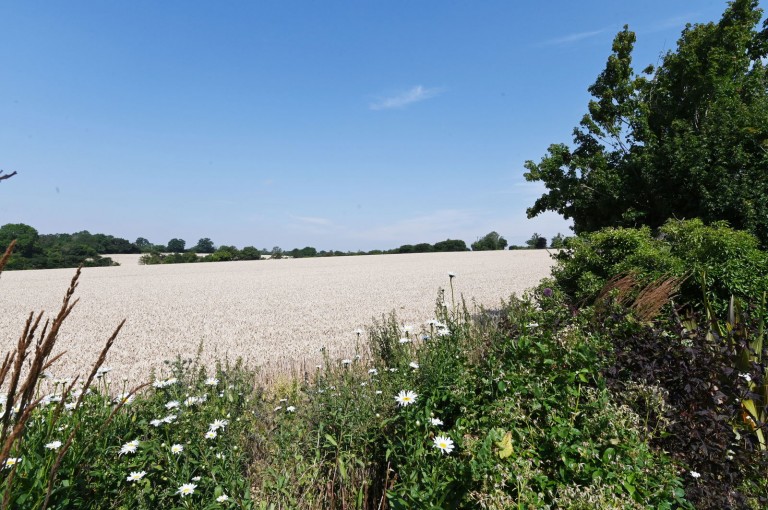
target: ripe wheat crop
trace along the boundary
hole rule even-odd
[[[544,250],[393,255],[141,266],[137,256],[115,256],[122,266],[84,269],[75,296],[80,299],[61,331],[57,348],[68,351],[55,366],[56,377],[88,372],[91,364],[118,323],[125,317],[126,322],[104,365],[113,368],[114,379],[145,380],[153,367],[161,372],[163,360],[195,356],[199,345],[203,345],[202,361],[210,365],[215,359],[242,359],[269,372],[295,367],[304,361],[313,365],[320,359],[320,347],[325,347],[331,358],[342,358],[354,353],[357,328],[365,329],[373,319],[395,311],[400,322],[418,329],[433,316],[438,289],[449,287],[448,272],[454,272],[455,297],[462,295],[468,300],[491,308],[513,293],[519,294],[549,274],[552,261]],[[5,272],[0,281],[0,354],[13,348],[30,311],[56,312],[74,271],[70,269]]]

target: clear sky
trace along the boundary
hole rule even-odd
[[[203,236],[218,244],[265,247],[365,250],[455,238],[471,242],[494,229],[514,244],[522,244],[535,232],[548,237],[569,233],[569,223],[553,213],[528,221],[524,212],[544,189],[523,179],[525,159],[539,160],[550,143],[571,142],[571,132],[587,109],[588,87],[604,67],[614,35],[627,23],[637,34],[635,69],[657,62],[660,53],[674,48],[685,22],[718,21],[726,1],[702,0],[467,1],[429,0],[77,1],[4,1],[0,1],[0,169],[19,175],[0,183],[0,223],[28,223],[43,233],[87,231],[163,243],[176,236],[193,245]]]

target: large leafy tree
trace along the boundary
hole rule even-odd
[[[669,217],[686,218],[698,217],[707,222],[726,220],[735,228],[748,230],[757,235],[763,245],[768,245],[768,26],[768,20],[760,27],[762,13],[757,0],[737,0],[730,2],[719,23],[687,25],[675,49],[664,56],[658,68],[649,67],[639,74],[632,68],[632,53],[636,37],[626,26],[615,38],[605,69],[589,89],[592,96],[587,113],[574,131],[573,147],[562,144],[551,145],[540,162],[526,161],[527,181],[542,181],[548,189],[527,211],[530,218],[549,210],[573,219],[575,232],[593,231],[606,226],[661,226]]]
[[[507,246],[507,240],[496,232],[492,231],[471,244],[472,251],[504,250]]]

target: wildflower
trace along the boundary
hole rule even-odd
[[[99,368],[98,368],[96,373],[95,376],[96,379],[99,379],[112,370],[112,368],[110,367],[101,367]]]
[[[279,399],[279,402],[282,403],[286,403],[287,401],[287,399],[285,398]]]
[[[415,392],[408,390],[409,391],[403,390],[395,397],[395,399],[399,405],[404,407],[411,404],[415,403],[417,396]]]
[[[219,384],[219,380],[217,378],[211,377],[207,379],[206,379],[204,384],[207,386],[216,386]]]
[[[209,429],[214,431],[225,428],[228,424],[228,420],[219,419],[215,419],[209,426]]]
[[[200,481],[201,477],[200,476],[196,476],[192,478],[192,481]]]
[[[127,453],[134,453],[136,452],[139,445],[139,441],[137,440],[132,440],[122,446],[119,452],[119,456]]]
[[[184,449],[183,445],[179,444],[175,444],[171,446],[171,453],[175,454],[177,455],[181,453]]]
[[[146,471],[141,471],[139,472],[131,472],[129,476],[127,477],[127,481],[134,482],[140,480],[146,475]]]
[[[403,328],[403,332],[408,333],[412,332],[413,328],[413,326],[409,325],[405,325]]]
[[[155,427],[158,427],[164,423],[165,423],[164,420],[160,419],[154,419],[150,421],[150,424]]]
[[[216,498],[216,501],[220,503],[225,502],[229,500],[229,498],[226,494],[222,494]]]
[[[210,431],[206,432],[205,437],[207,439],[215,439],[217,436],[217,432],[214,430],[208,430]]]
[[[11,468],[22,460],[21,458],[14,458],[10,457],[5,460],[4,468]]]
[[[430,421],[433,426],[440,426],[444,424],[442,420],[438,418],[430,418]]]
[[[453,272],[448,272],[448,275],[451,280],[453,278],[457,275]]]
[[[381,390],[377,390],[376,389],[375,394],[379,395],[383,393],[382,392]]]
[[[295,412],[296,409],[295,406],[289,406],[286,408],[286,412],[291,412],[289,413]]]
[[[135,395],[130,393],[121,393],[115,397],[114,402],[116,404],[122,404],[127,405],[131,403],[135,400]]]
[[[530,328],[536,328],[540,325],[536,322],[532,322],[528,324],[529,329]]]
[[[177,494],[179,494],[183,497],[194,493],[194,491],[197,486],[196,484],[188,483],[186,484],[182,484],[177,491]]]
[[[553,296],[553,291],[551,288],[547,287],[548,288],[544,288],[542,292],[545,297],[549,298]]]
[[[352,362],[352,360],[348,359],[342,359],[341,361],[342,365],[344,365],[346,366],[351,364]]]
[[[184,404],[187,407],[189,407],[201,401],[202,400],[198,397],[192,396],[185,399]]]
[[[163,418],[163,422],[167,423],[171,423],[176,420],[177,416],[178,415],[172,414],[169,415]]]
[[[73,403],[65,403],[65,406],[64,406],[66,410],[74,410],[76,406],[76,403],[72,402]]]
[[[358,337],[364,333],[365,332],[361,329],[356,329],[354,332]]]
[[[397,368],[388,368],[389,372],[394,373],[398,371]]]
[[[279,406],[275,407],[273,411],[276,412],[282,409],[282,406]]]
[[[696,479],[700,478],[701,474],[697,472],[693,471],[690,471],[689,473],[691,477],[695,478]]]
[[[410,362],[409,365],[412,369],[419,369],[419,364],[415,362]]]
[[[433,439],[434,447],[438,449],[443,453],[450,454],[454,448],[454,444],[451,438],[445,436],[439,435]]]
[[[321,365],[316,365],[316,369],[318,369],[318,370],[322,368]]]
[[[378,370],[376,368],[372,368],[368,370],[368,373],[372,375],[378,375]]]
[[[398,341],[401,345],[404,344],[412,342],[413,341],[409,338],[405,337],[401,338]]]
[[[748,382],[751,382],[752,379],[750,374],[746,373],[740,373],[739,376]]]
[[[45,445],[45,449],[57,450],[61,447],[62,443],[61,441],[57,440],[54,441],[49,443]]]
[[[367,386],[367,382],[364,382],[360,383],[360,386],[363,387]]]
[[[166,409],[170,409],[177,408],[181,405],[180,404],[178,401],[172,400],[174,401],[169,401],[169,402],[165,404]]]

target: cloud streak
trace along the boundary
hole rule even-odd
[[[608,31],[608,29],[605,28],[597,30],[580,32],[570,34],[557,38],[548,40],[543,43],[546,45],[563,45],[570,44],[595,37]]]
[[[379,110],[398,109],[403,108],[411,104],[426,100],[436,96],[441,92],[436,88],[426,88],[420,85],[417,85],[408,90],[402,92],[392,96],[381,98],[369,105],[370,110]]]

